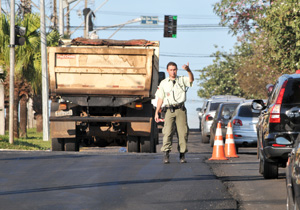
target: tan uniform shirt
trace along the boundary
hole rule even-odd
[[[187,87],[192,87],[192,84],[187,76],[177,76],[175,80],[175,84],[170,78],[163,79],[160,84],[156,93],[156,97],[163,99],[163,104],[167,105],[173,105],[185,102],[186,100],[186,95]]]

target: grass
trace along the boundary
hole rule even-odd
[[[0,135],[0,149],[7,149],[26,150],[49,150],[51,147],[51,141],[43,141],[43,133],[38,133],[35,128],[32,128],[27,130],[27,138],[17,138],[19,139],[14,138],[14,144],[10,144],[9,141],[9,135],[7,131],[5,136]]]

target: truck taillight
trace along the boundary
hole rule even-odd
[[[232,123],[234,124],[232,125],[239,126],[243,126],[243,124],[241,120],[239,119],[234,119]]]
[[[280,114],[281,106],[283,98],[283,97],[288,80],[286,80],[283,84],[281,88],[280,92],[276,101],[275,105],[271,108],[269,122],[272,123],[280,123]]]
[[[67,104],[65,103],[60,103],[59,106],[59,110],[67,110]]]
[[[143,104],[141,103],[137,103],[136,102],[135,107],[137,110],[142,110],[143,108]]]

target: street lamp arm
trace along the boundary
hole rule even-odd
[[[141,18],[137,18],[132,20],[131,20],[125,23],[113,26],[114,27],[119,26],[119,27],[112,35],[107,38],[110,39],[119,31],[126,25],[129,24],[139,22],[141,21]]]
[[[88,32],[89,30],[88,31],[89,16],[94,13],[103,6],[105,5],[103,4],[105,4],[110,0],[105,0],[102,4],[97,7],[94,11],[91,10],[86,16],[86,35],[87,37],[84,38],[88,38]]]
[[[141,18],[135,18],[137,19],[133,19],[128,21],[124,23],[114,25],[110,26],[106,26],[97,28],[95,29],[96,31],[101,30],[110,29],[108,28],[122,27],[128,24],[137,23],[135,22],[140,22],[141,20]]]
[[[68,10],[66,14],[63,16],[66,16],[70,13],[71,9],[72,11],[74,7],[78,5],[81,1],[82,0],[79,0],[72,8]]]

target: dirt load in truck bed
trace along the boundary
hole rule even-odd
[[[72,46],[73,45],[78,45],[76,46],[83,45],[102,46],[158,46],[158,43],[156,42],[146,40],[142,39],[134,40],[120,40],[102,39],[90,39],[80,38],[76,38],[71,41]]]

